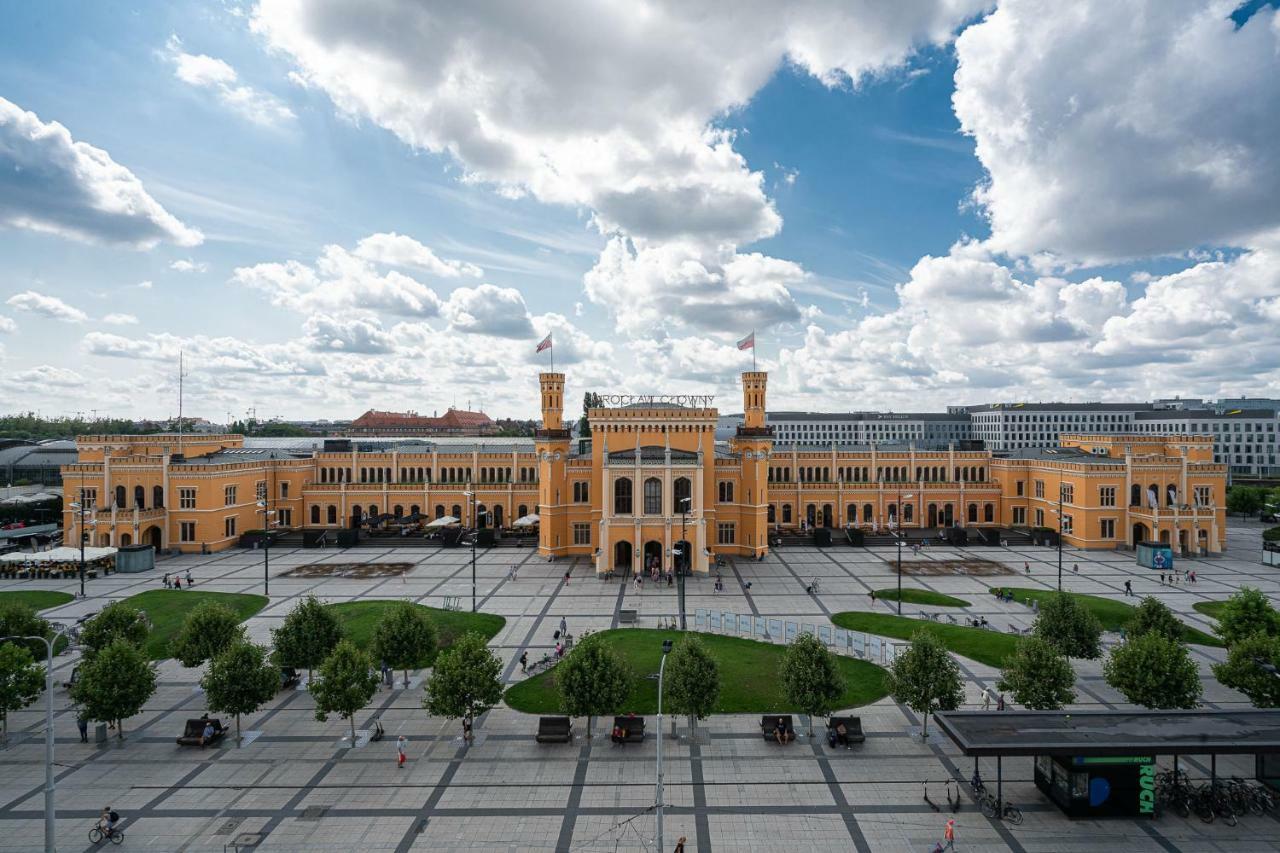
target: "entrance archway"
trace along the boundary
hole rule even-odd
[[[828,528],[833,527],[833,513],[831,504],[824,504],[822,511],[822,526]]]
[[[121,547],[126,547],[132,545],[132,539],[131,534],[127,533],[122,533],[120,536],[120,543]]]
[[[927,515],[928,517],[928,527],[933,527],[937,526],[938,520],[938,506],[932,503],[928,505]]]
[[[807,526],[810,528],[814,528],[816,521],[816,506],[813,504],[808,504],[806,508],[806,514]]]
[[[1146,525],[1142,523],[1135,523],[1132,528],[1132,544],[1134,547],[1143,542],[1147,541],[1148,537],[1148,531]]]
[[[674,568],[677,573],[689,574],[692,563],[692,552],[690,543],[686,540],[681,540],[674,543],[673,550],[677,552],[673,557]]]
[[[621,573],[629,575],[632,569],[632,544],[628,541],[624,540],[616,543],[614,551],[614,568],[615,572]]]
[[[351,519],[351,528],[357,528],[361,525],[363,518],[363,513],[362,508],[358,505],[352,506]]]
[[[493,526],[496,528],[502,528],[504,521],[504,517],[503,506],[500,504],[494,506],[492,510],[493,516]]]
[[[1162,529],[1159,534],[1159,542],[1167,544],[1171,543],[1171,532],[1167,529]]]
[[[476,516],[474,520],[474,524],[477,529],[483,529],[489,526],[489,516],[485,504],[477,504],[475,508]]]
[[[159,551],[162,546],[162,534],[161,529],[157,526],[152,526],[144,533],[142,541],[146,544],[151,545],[155,550]]]
[[[660,570],[662,569],[662,547],[661,543],[655,540],[650,540],[643,545],[643,566],[646,571],[649,571],[656,567]]]
[[[1185,555],[1189,552],[1189,536],[1187,530],[1179,530],[1178,533],[1179,548],[1181,553]]]

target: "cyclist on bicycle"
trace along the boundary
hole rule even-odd
[[[107,838],[111,837],[120,821],[120,817],[118,813],[109,806],[104,808],[98,823],[99,828]]]

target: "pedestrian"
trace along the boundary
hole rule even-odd
[[[474,736],[472,728],[472,721],[468,718],[464,718],[462,723],[463,727],[463,736],[464,744],[469,747],[474,742]]]
[[[955,819],[948,819],[946,825],[944,832],[944,841],[945,843],[944,850],[954,850],[954,845],[955,835],[954,831]]]
[[[519,659],[519,661],[521,668],[521,673],[523,674],[527,672],[528,658],[527,651],[523,651]]]
[[[686,837],[681,835],[678,840],[676,845],[672,853],[685,853],[685,849]]]
[[[869,591],[869,595],[870,599],[872,605],[874,605],[876,598],[875,589]]]
[[[1164,585],[1165,581],[1165,575],[1162,571],[1159,576],[1161,585]]]
[[[1131,581],[1127,580],[1124,583],[1125,592],[1126,596],[1132,596],[1133,594],[1131,586]]]
[[[1194,584],[1197,580],[1195,571],[1189,571],[1189,578],[1190,582]]]
[[[1028,576],[1031,572],[1028,561],[1024,561],[1024,571]]]
[[[397,740],[397,767],[402,769],[407,759],[407,739],[402,733]]]
[[[186,583],[187,587],[191,587],[194,583],[191,571],[188,569],[185,576]]]
[[[566,586],[570,583],[570,571],[566,570],[563,577],[563,581]]]
[[[984,711],[990,711],[991,695],[989,687],[984,687],[981,693],[981,700]]]
[[[165,573],[163,577],[163,587],[167,589],[170,588],[170,577],[168,573]]]
[[[86,712],[82,711],[77,714],[77,724],[80,736],[80,743],[88,743],[88,720]]]
[[[1078,563],[1073,563],[1073,572],[1078,574],[1079,572],[1079,567]]]
[[[181,589],[181,578],[176,575],[173,579],[173,589]]]
[[[566,617],[562,616],[559,625],[560,631],[562,635],[568,635],[567,626],[567,622]]]
[[[997,699],[997,711],[1005,711],[1005,702],[1003,694],[998,694]]]

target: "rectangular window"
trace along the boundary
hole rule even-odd
[[[82,507],[86,510],[91,510],[97,507],[97,496],[98,492],[96,488],[87,488],[80,490],[80,502]]]
[[[1035,514],[1035,527],[1044,527],[1044,511],[1041,509],[1036,509]]]
[[[1019,479],[1016,483],[1016,496],[1024,496],[1025,492],[1025,482]]]
[[[185,543],[196,542],[196,523],[192,521],[183,521],[179,523],[179,541]]]
[[[229,506],[235,505],[237,501],[237,487],[234,485],[229,485],[224,488],[224,505]]]
[[[1210,505],[1212,500],[1212,491],[1210,486],[1194,486],[1193,491],[1195,506],[1206,507]]]
[[[265,501],[267,494],[267,484],[265,480],[256,482],[255,487],[255,501]]]
[[[235,517],[228,517],[224,519],[224,535],[228,538],[234,538],[236,535],[236,530],[237,526]]]
[[[591,545],[591,523],[573,523],[573,545]]]
[[[717,543],[721,545],[730,545],[735,543],[735,523],[717,523]]]
[[[1034,483],[1034,496],[1037,498],[1044,498],[1045,493],[1044,486],[1044,481],[1040,480],[1036,480]]]
[[[192,487],[181,487],[179,490],[179,509],[196,509],[196,488]]]
[[[289,495],[289,482],[281,482],[280,485],[280,499],[288,499]]]
[[[1116,487],[1112,486],[1105,486],[1100,488],[1100,506],[1107,507],[1116,507]]]
[[[1064,483],[1060,485],[1061,499],[1063,503],[1074,503],[1074,484]]]
[[[1065,534],[1069,534],[1073,533],[1073,519],[1071,515],[1067,515],[1063,514],[1062,519],[1061,531]]]
[[[1103,539],[1115,539],[1115,519],[1100,519],[1100,534]]]
[[[1013,524],[1016,526],[1026,526],[1026,507],[1013,507],[1012,512]]]

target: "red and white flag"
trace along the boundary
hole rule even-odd
[[[550,332],[536,347],[535,353],[539,353],[545,350],[552,348],[552,335]]]
[[[741,351],[749,349],[754,349],[755,345],[755,341],[754,330],[752,333],[737,342],[737,348]]]

